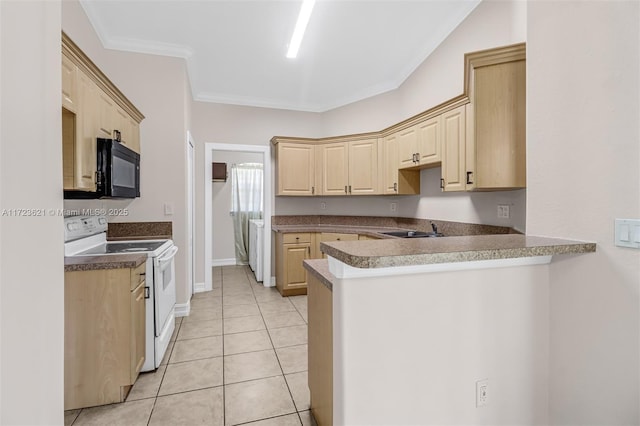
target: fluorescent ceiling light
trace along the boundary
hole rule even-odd
[[[296,58],[297,54],[314,6],[316,0],[303,0],[303,2],[296,24],[289,46],[287,54],[287,58]]]

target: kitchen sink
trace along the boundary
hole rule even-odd
[[[420,238],[441,237],[445,236],[441,233],[433,232],[411,231],[395,231],[391,232],[383,232],[382,234],[403,238]]]

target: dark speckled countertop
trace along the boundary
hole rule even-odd
[[[530,257],[565,254],[574,254],[595,252],[596,244],[592,243],[551,238],[511,234],[513,235],[481,235],[435,238],[389,239],[383,240],[345,241],[321,243],[321,248],[324,253],[350,266],[358,268],[373,268],[462,262]]]
[[[65,272],[99,270],[106,269],[135,268],[146,262],[147,258],[146,254],[135,253],[137,254],[108,255],[104,256],[73,256],[65,257],[64,266]]]
[[[308,259],[303,261],[304,267],[315,277],[324,285],[331,290],[333,289],[333,281],[335,278],[329,270],[328,262],[327,259]]]

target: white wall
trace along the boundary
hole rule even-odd
[[[481,3],[417,69],[397,90],[332,110],[322,114],[322,136],[331,136],[381,130],[463,93],[464,73],[464,53],[526,41],[526,3],[517,1],[486,1]],[[343,199],[297,198],[276,198],[275,214],[318,213],[320,201],[326,201],[328,214],[385,216],[389,215],[488,224],[513,227],[525,232],[526,190],[482,193],[442,193],[439,188],[441,168],[421,171],[421,195],[410,197],[352,197]],[[509,219],[497,219],[497,204],[509,204],[513,213]],[[390,212],[389,205],[393,201],[400,205],[397,213]],[[288,132],[289,136],[313,136]]]
[[[640,250],[614,247],[614,218],[640,218],[640,65],[640,2],[539,2],[528,2],[527,70],[528,76],[528,172],[527,233],[597,242],[597,253],[551,263],[550,274],[550,420],[553,425],[627,425],[640,423],[639,361],[639,336]]]
[[[211,164],[204,164],[205,152],[205,144],[210,143],[269,146],[271,138],[275,135],[307,135],[317,138],[320,134],[320,115],[315,113],[301,112],[198,102],[192,102],[192,126],[194,137],[196,141],[196,222],[198,231],[196,241],[197,252],[196,265],[196,282],[204,282],[204,246],[205,242],[204,233],[200,230],[204,229],[204,213],[205,167],[211,168]],[[276,193],[272,185],[272,194]]]
[[[229,174],[229,179],[225,182],[212,182],[213,192],[212,227],[213,233],[213,249],[212,254],[214,262],[231,259],[235,259],[235,243],[233,218],[230,214],[231,200],[231,168],[232,164],[250,163],[263,163],[263,155],[260,153],[244,152],[222,151],[213,150],[213,161],[227,163],[227,170]]]
[[[62,28],[71,38],[145,116],[140,126],[141,146],[141,197],[134,200],[80,201],[66,201],[65,207],[76,208],[80,205],[88,209],[95,205],[109,207],[125,207],[129,209],[130,215],[109,218],[110,221],[123,222],[150,221],[173,221],[173,241],[181,249],[176,256],[176,292],[178,305],[186,303],[191,295],[186,266],[187,258],[187,228],[186,131],[189,125],[190,103],[184,89],[188,88],[186,67],[183,59],[110,50],[103,47],[80,4],[76,0],[62,1]],[[165,215],[164,204],[170,204],[173,208],[173,215]]]
[[[61,93],[60,2],[52,0],[46,2],[0,1],[0,171],[0,209],[45,209],[32,211],[45,216],[0,215],[0,425],[42,425],[63,424],[64,305],[63,246],[63,218],[55,212],[62,209]]]
[[[334,402],[334,425],[548,425],[548,289],[548,265],[504,267],[493,269],[424,273],[345,279],[337,279],[333,286]],[[489,403],[476,409],[476,381],[488,379]]]

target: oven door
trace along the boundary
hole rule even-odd
[[[165,327],[176,302],[175,277],[175,265],[174,258],[179,249],[175,246],[171,246],[169,249],[153,259],[154,265],[155,317],[155,334],[157,338]]]

